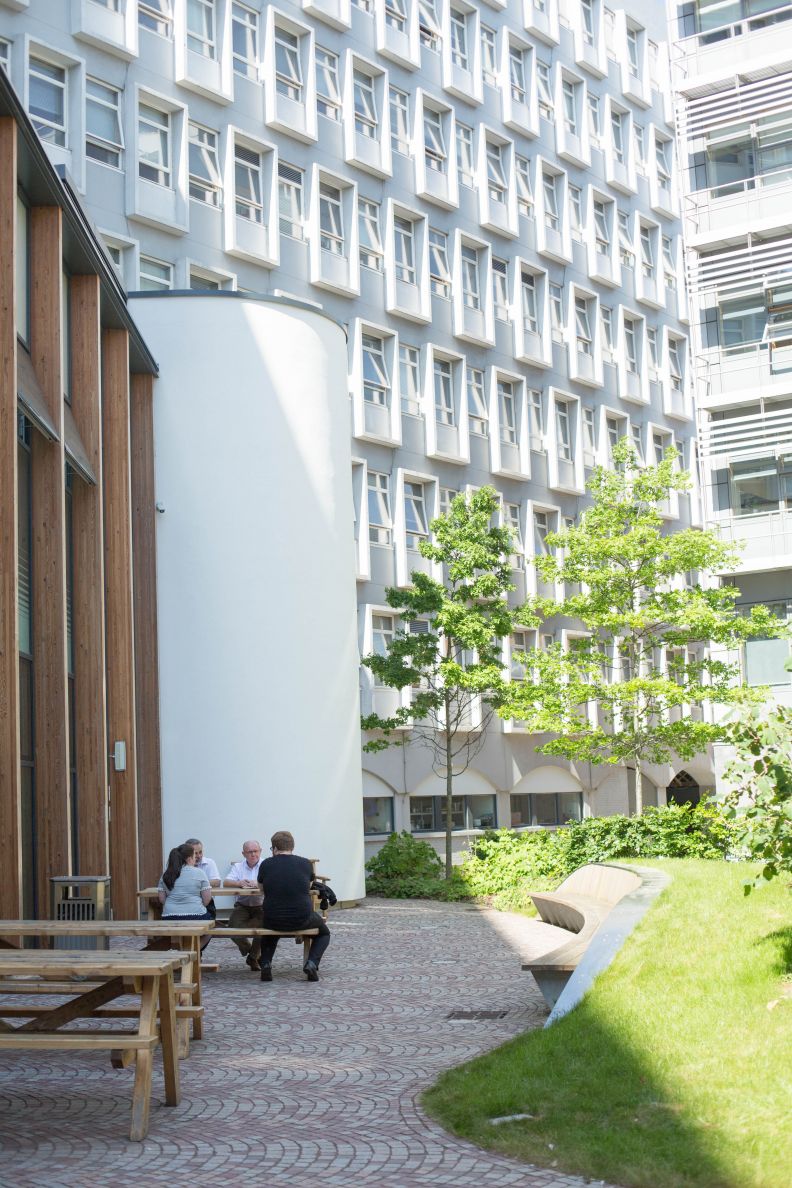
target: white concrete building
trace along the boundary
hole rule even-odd
[[[737,572],[723,576],[740,586],[740,605],[769,604],[785,620],[792,614],[792,68],[792,4],[712,3],[702,0],[676,9],[672,53],[678,112],[679,147],[683,178],[685,235],[687,246],[706,522],[745,547]],[[786,640],[753,640],[743,650],[743,675],[748,685],[770,685],[776,697],[790,703],[792,675],[783,668],[790,652]]]
[[[359,651],[382,647],[396,625],[384,603],[385,586],[407,584],[430,520],[461,490],[492,483],[503,493],[503,517],[517,531],[516,598],[534,588],[533,554],[583,505],[587,472],[626,434],[648,460],[675,443],[686,467],[696,468],[677,170],[664,6],[645,0],[610,8],[600,0],[282,0],[71,0],[0,0],[0,47],[9,72],[52,155],[72,176],[129,290],[231,290],[311,301],[348,329],[348,430],[351,440]],[[626,771],[578,766],[536,755],[535,740],[510,724],[497,724],[461,785],[456,817],[460,838],[487,825],[550,826],[580,814],[626,811],[631,798]],[[441,783],[422,748],[406,748],[363,759],[363,816],[368,850],[395,827],[438,837]],[[309,559],[321,525],[295,522],[295,487],[312,481],[308,470],[284,476],[280,514]],[[704,758],[682,775],[670,767],[650,771],[649,803],[672,783],[704,787],[712,781]],[[373,688],[368,670],[360,670],[361,707],[386,710],[391,691]],[[671,522],[700,523],[696,493],[668,509]],[[315,595],[322,599],[327,567],[315,565]],[[247,425],[232,413],[227,433],[245,435]],[[313,640],[310,614],[302,629]]]

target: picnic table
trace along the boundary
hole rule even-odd
[[[32,937],[52,941],[56,938],[101,937],[140,937],[147,942],[143,951],[157,951],[178,948],[186,953],[187,961],[175,986],[180,1054],[183,1058],[189,1055],[190,1020],[194,1039],[202,1039],[204,1010],[202,994],[200,948],[202,938],[214,931],[214,921],[164,921],[158,920],[102,921],[0,920],[0,954],[14,948],[13,942],[25,937]],[[108,1010],[114,1017],[130,1012],[131,1008],[115,1007]]]
[[[175,1106],[180,1102],[179,1056],[176,1029],[174,974],[190,963],[190,953],[138,951],[40,950],[4,948],[0,952],[0,990],[32,996],[53,992],[69,999],[57,1006],[24,1004],[3,1008],[0,1023],[0,1053],[11,1049],[35,1053],[45,1050],[120,1050],[131,1054],[136,1064],[129,1139],[140,1142],[148,1132],[154,1050],[161,1045],[166,1105]],[[132,1030],[88,1029],[62,1030],[68,1023],[102,1017],[100,1011],[115,998],[132,993],[140,994],[140,1007],[134,1014],[138,1025]],[[5,1019],[26,1016],[27,1021],[12,1027]]]

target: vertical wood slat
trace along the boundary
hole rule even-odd
[[[15,918],[22,915],[21,794],[19,719],[19,677],[17,603],[18,530],[17,525],[16,341],[14,252],[16,217],[17,134],[15,120],[3,117],[0,121],[0,872],[0,914],[6,918]]]
[[[162,816],[156,586],[156,525],[153,432],[153,376],[133,374],[131,392],[131,467],[134,603],[138,802],[140,880],[142,886],[150,886],[158,880],[162,869]]]
[[[111,890],[114,915],[119,918],[136,918],[138,911],[137,892],[138,864],[134,643],[130,465],[130,406],[128,333],[123,330],[107,329],[102,332],[102,420],[104,507],[106,649],[108,724],[109,751],[117,740],[126,743],[126,771],[116,771],[110,762],[110,822],[109,829]]]
[[[77,778],[78,874],[101,875],[109,872],[107,802],[108,756],[105,679],[104,594],[101,422],[100,283],[96,274],[71,278],[72,413],[99,486],[94,487],[75,476],[72,488],[73,588],[72,609],[72,633],[74,657],[75,742]]]
[[[51,416],[60,433],[60,442],[48,442],[35,430],[31,435],[32,497],[32,595],[36,828],[36,846],[38,862],[38,908],[40,917],[49,914],[49,876],[69,874],[70,850],[68,698],[66,640],[65,519],[65,463],[63,445],[63,391],[61,337],[62,217],[58,207],[33,207],[30,220],[31,258],[31,358]]]

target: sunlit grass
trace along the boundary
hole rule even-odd
[[[480,1144],[535,1163],[641,1188],[788,1188],[792,1181],[792,892],[779,880],[744,898],[745,866],[717,862],[647,859],[640,862],[667,870],[674,880],[578,1008],[550,1029],[530,1032],[486,1056],[445,1074],[423,1099],[428,1110],[448,1128]],[[493,1127],[490,1118],[519,1113],[532,1114],[532,1119]]]

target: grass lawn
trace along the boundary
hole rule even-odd
[[[696,860],[642,859],[641,863],[669,871],[673,880],[580,1005],[551,1029],[529,1032],[481,1058],[446,1073],[424,1096],[424,1106],[446,1128],[478,1144],[533,1163],[640,1188],[789,1188],[792,1183],[792,893],[781,879],[743,896],[744,865]],[[492,1126],[489,1118],[528,1112],[532,1119]]]

